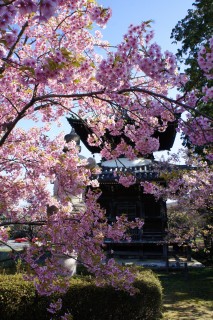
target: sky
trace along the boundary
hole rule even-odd
[[[165,50],[176,52],[177,46],[171,44],[172,40],[170,38],[171,32],[179,20],[183,19],[187,15],[187,10],[193,8],[192,3],[195,1],[189,0],[121,0],[98,0],[105,7],[112,7],[112,16],[106,27],[103,31],[104,37],[109,40],[112,45],[117,43],[122,40],[122,35],[126,32],[128,27],[131,23],[136,25],[142,22],[142,21],[153,20],[153,27],[155,31],[155,41]]]

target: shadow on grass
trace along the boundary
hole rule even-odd
[[[164,273],[159,273],[158,275],[161,281],[162,285],[164,289],[164,320],[177,320],[182,319],[193,320],[197,319],[208,320],[213,320],[213,268],[203,268],[201,269],[195,269],[189,270],[189,273],[187,275],[180,271],[176,272]]]

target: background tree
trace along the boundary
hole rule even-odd
[[[206,90],[212,92],[213,78],[213,63],[211,63],[207,77],[204,69],[200,68],[200,62],[208,55],[210,55],[212,60],[211,51],[208,42],[211,38],[213,34],[213,22],[212,18],[213,14],[213,5],[212,1],[206,0],[196,0],[193,4],[194,8],[189,10],[187,16],[177,23],[175,27],[172,31],[171,38],[175,39],[176,43],[180,42],[182,48],[178,49],[177,56],[180,62],[184,63],[185,71],[189,78],[187,82],[182,90],[186,92],[192,90],[200,91],[200,99]],[[207,252],[210,252],[212,257],[212,205],[204,210],[200,207],[199,214],[204,215],[206,219],[206,227],[203,227],[201,231],[202,235],[208,237],[209,241],[205,241]],[[205,157],[207,153],[212,153],[212,145],[206,144],[202,146],[197,145],[196,142],[192,143],[187,135],[182,135],[183,139],[183,144],[189,148],[194,152]],[[211,92],[211,100],[205,102],[201,99],[197,101],[197,108],[202,112],[211,116],[213,116],[212,101],[213,94]]]
[[[175,43],[181,42],[181,48],[177,52],[177,56],[180,61],[184,63],[185,69],[186,74],[189,75],[189,80],[184,88],[187,90],[198,89],[202,92],[202,88],[206,85],[210,87],[210,84],[212,84],[211,79],[207,79],[205,75],[204,76],[204,71],[200,69],[197,59],[198,59],[198,52],[202,47],[207,45],[208,41],[212,36],[213,32],[213,24],[212,20],[213,10],[213,5],[212,1],[208,0],[197,0],[193,3],[194,9],[189,9],[187,16],[177,23],[175,27],[172,31],[171,38],[175,40]]]
[[[188,80],[183,89],[180,89],[186,92],[193,90],[199,90],[200,99],[203,96],[204,90],[211,90],[213,82],[212,74],[213,70],[213,64],[208,78],[206,76],[205,71],[199,67],[199,59],[203,59],[206,55],[211,54],[208,43],[213,34],[213,22],[212,18],[213,14],[213,4],[211,0],[196,0],[193,4],[194,8],[188,10],[186,17],[179,21],[172,31],[171,38],[175,40],[174,43],[181,43],[181,48],[178,50],[176,55],[179,60],[184,66],[185,72],[188,76]],[[212,101],[205,103],[201,100],[197,100],[197,107],[201,111],[209,115],[213,116],[212,105]],[[193,147],[186,135],[183,143],[189,147]],[[195,151],[201,154],[203,152],[203,148],[196,146]],[[197,55],[201,48],[203,48],[203,54]]]

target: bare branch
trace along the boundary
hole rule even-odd
[[[11,47],[6,58],[3,60],[6,61],[11,57],[16,46],[20,40],[25,30],[28,26],[28,21],[26,21],[24,25],[22,27],[18,35],[16,40],[12,46]],[[1,75],[5,70],[5,64],[1,67],[0,72]]]

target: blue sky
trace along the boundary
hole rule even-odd
[[[121,0],[99,0],[100,4],[103,4],[104,7],[112,7],[112,17],[107,26],[103,31],[104,37],[109,40],[112,45],[117,43],[122,40],[122,35],[126,32],[129,25],[131,24],[138,24],[143,21],[154,20],[153,25],[155,32],[155,41],[165,50],[176,52],[177,46],[171,44],[172,40],[170,38],[171,32],[177,22],[186,16],[187,10],[193,7],[192,4],[195,1],[189,0]]]

